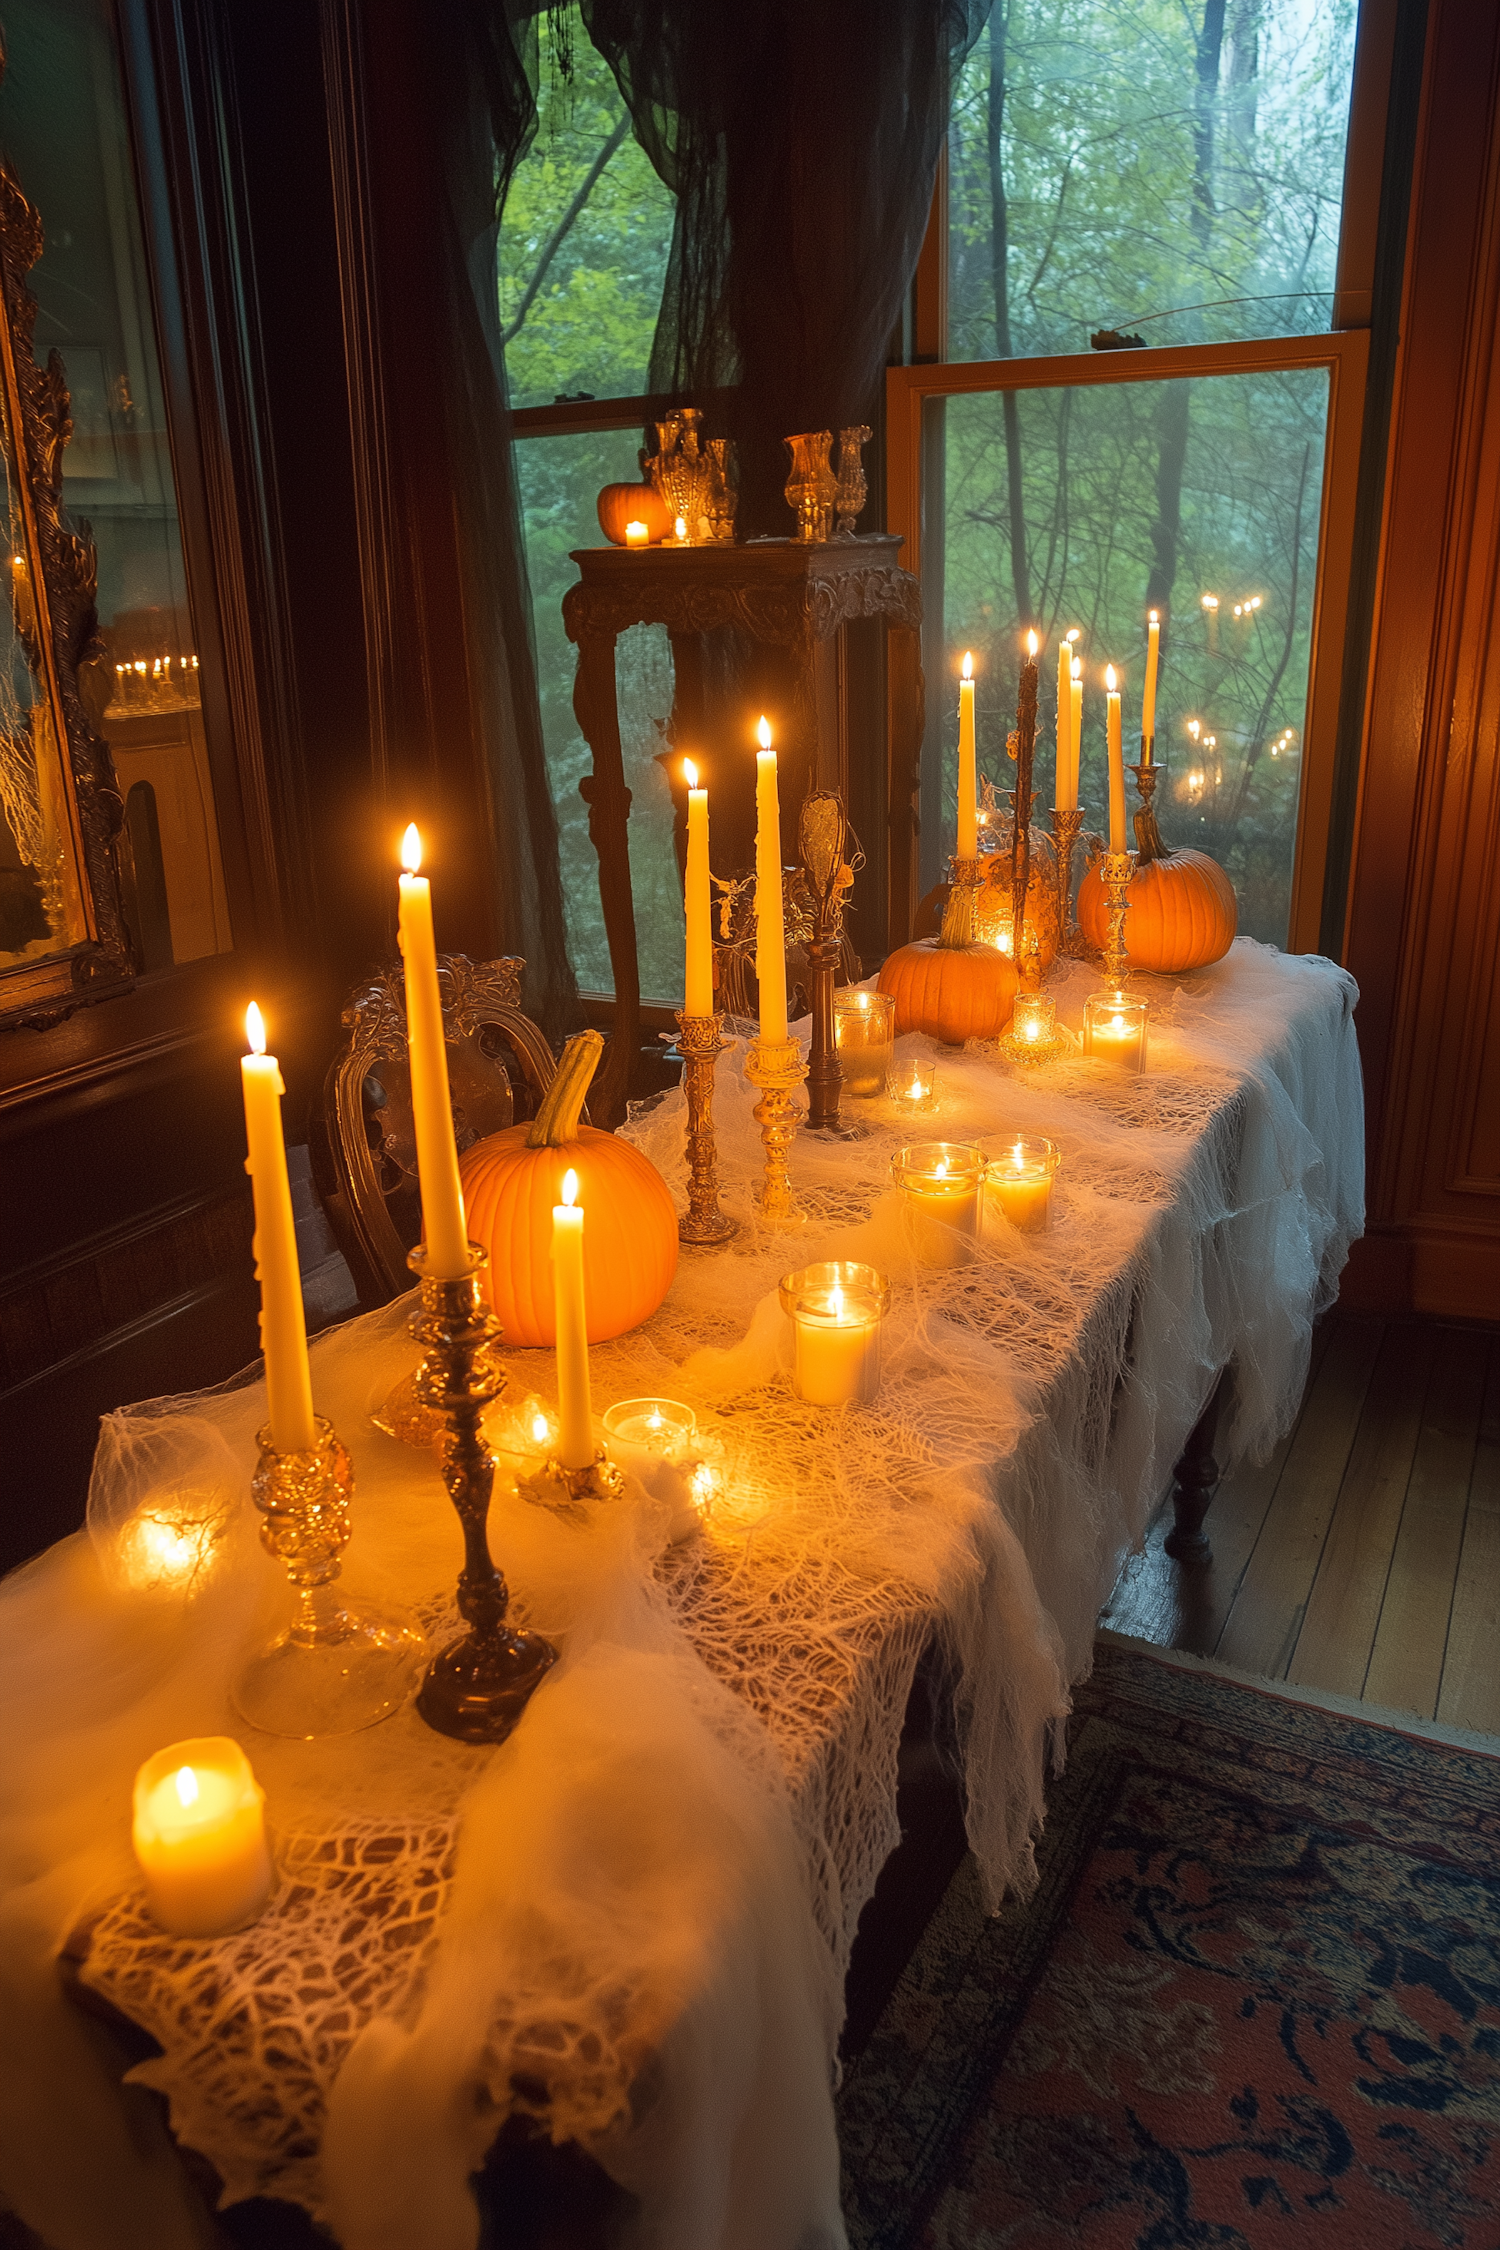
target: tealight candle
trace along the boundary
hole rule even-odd
[[[937,1070],[929,1060],[920,1059],[893,1066],[887,1080],[887,1096],[900,1114],[923,1114],[932,1112],[937,1106]]]
[[[265,1831],[263,1795],[240,1744],[228,1736],[183,1740],[155,1754],[140,1767],[134,1784],[133,1843],[153,1914],[165,1931],[181,1937],[210,1937],[236,1929],[255,1916],[271,1897],[275,1878]]]
[[[893,1176],[903,1192],[905,1207],[916,1223],[918,1254],[924,1264],[939,1266],[957,1264],[965,1255],[964,1238],[974,1233],[982,1165],[980,1154],[973,1146],[935,1141],[905,1147],[893,1160]]]
[[[884,1088],[893,1058],[895,1003],[893,996],[862,989],[844,988],[834,992],[835,1043],[846,1091],[863,1098],[878,1095]]]
[[[1146,1062],[1148,1002],[1118,993],[1090,995],[1085,1003],[1082,1040],[1083,1052],[1132,1072],[1144,1072]]]
[[[886,1277],[870,1266],[850,1261],[827,1261],[784,1276],[780,1286],[780,1304],[794,1325],[794,1387],[798,1396],[809,1403],[834,1406],[869,1402],[879,1388],[880,1325],[889,1306],[890,1292]]]
[[[696,1433],[696,1419],[692,1410],[682,1403],[665,1398],[645,1397],[621,1401],[607,1410],[602,1419],[605,1435],[623,1450],[633,1448],[669,1460],[679,1459],[691,1446]]]
[[[1050,997],[1034,993],[1017,994],[1013,1004],[1012,1036],[1019,1045],[1046,1046],[1056,1039],[1056,1005]]]
[[[643,548],[649,545],[649,527],[643,522],[637,520],[626,523],[624,537],[626,548]]]
[[[1045,1231],[1049,1228],[1052,1180],[1060,1162],[1057,1149],[1049,1139],[1015,1136],[987,1163],[985,1175],[985,1217],[997,1210],[1018,1231],[1028,1233]]]

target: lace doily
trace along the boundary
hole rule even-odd
[[[286,2195],[329,2221],[351,2250],[417,2238],[455,2249],[473,2239],[466,2180],[503,2112],[520,2102],[585,2142],[642,2201],[664,2246],[841,2240],[827,2082],[853,1929],[895,1835],[896,1750],[915,1665],[931,1635],[947,1647],[966,1771],[970,1833],[990,1898],[1029,1881],[1048,1753],[1121,1558],[1140,1535],[1221,1365],[1236,1360],[1236,1404],[1222,1453],[1268,1451],[1297,1409],[1311,1332],[1362,1220],[1362,1111],[1349,978],[1331,964],[1239,942],[1218,968],[1153,992],[1150,1072],[1132,1080],[1066,1061],[1023,1077],[983,1051],[936,1055],[943,1105],[917,1138],[1046,1132],[1062,1149],[1053,1232],[986,1238],[959,1269],[916,1264],[889,1167],[903,1134],[872,1104],[862,1139],[797,1138],[792,1174],[810,1217],[790,1243],[751,1224],[761,1156],[740,1042],[720,1058],[715,1113],[727,1207],[746,1224],[723,1252],[685,1254],[670,1297],[646,1328],[592,1352],[596,1407],[655,1390],[690,1402],[717,1453],[724,1498],[703,1538],[667,1549],[665,1505],[638,1486],[611,1519],[571,1528],[498,1485],[490,1535],[520,1610],[566,1650],[511,1743],[492,1754],[441,1742],[409,1714],[340,1744],[283,1745],[245,1734],[278,1831],[282,1889],[261,1922],[229,1940],[172,1942],[145,1919],[128,1855],[129,1780],[141,1756],[184,1734],[231,1731],[226,1683],[284,1597],[246,1517],[259,1385],[126,1410],[106,1421],[90,1504],[91,1550],[69,1541],[6,1585],[15,1754],[4,1824],[10,1926],[22,1960],[41,1960],[83,1913],[96,1911],[86,1977],[165,2049],[135,2074],[167,2092],[177,2133],[217,2165],[227,2196]],[[414,1360],[403,1302],[318,1341],[313,1382],[357,1465],[350,1585],[438,1617],[453,1585],[459,1536],[433,1462],[376,1433],[367,1417]],[[878,1263],[894,1283],[875,1404],[834,1414],[793,1400],[776,1283],[788,1266],[837,1255]],[[65,2249],[87,2241],[89,2182],[38,2156],[10,2192]],[[131,1560],[143,1510],[207,1525],[189,1583],[144,1580]],[[685,1203],[682,1099],[669,1095],[628,1124]],[[59,2157],[98,2091],[53,2088],[47,2132]],[[513,1353],[511,1396],[554,1391],[548,1354]],[[1049,986],[1074,1024],[1092,979],[1074,967]]]

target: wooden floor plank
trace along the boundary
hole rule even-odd
[[[1358,1698],[1363,1692],[1420,1434],[1437,1338],[1431,1326],[1405,1322],[1386,1329],[1287,1677],[1297,1684]]]
[[[1213,1652],[1292,1445],[1306,1401],[1307,1391],[1295,1423],[1264,1464],[1244,1462],[1225,1475],[1205,1517],[1204,1528],[1211,1542],[1211,1556],[1206,1561],[1181,1563],[1166,1553],[1163,1545],[1175,1521],[1170,1498],[1155,1518],[1141,1553],[1128,1559],[1099,1621],[1108,1628],[1159,1646],[1205,1655]],[[1336,1315],[1313,1330],[1307,1390],[1311,1391],[1336,1324]]]
[[[1437,1714],[1446,1724],[1500,1734],[1500,1341],[1492,1341],[1485,1406],[1477,1442]]]
[[[1434,1365],[1388,1580],[1363,1691],[1365,1701],[1431,1718],[1436,1712],[1488,1372],[1491,1339],[1479,1331],[1438,1328]]]
[[[1347,1316],[1338,1321],[1316,1380],[1312,1384],[1297,1432],[1215,1650],[1220,1661],[1272,1678],[1283,1677],[1295,1647],[1384,1333],[1384,1323]]]

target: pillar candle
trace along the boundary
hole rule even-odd
[[[577,1205],[578,1182],[575,1170],[568,1170],[562,1184],[562,1201],[553,1208],[552,1260],[553,1264],[559,1433],[557,1455],[564,1469],[586,1468],[595,1457],[592,1419],[583,1258],[583,1209]]]
[[[766,1045],[785,1044],[788,1035],[780,825],[777,768],[770,725],[763,715],[756,730],[760,747],[757,760],[757,962],[760,1038]]]
[[[255,1220],[253,1251],[261,1295],[260,1325],[272,1443],[279,1452],[312,1451],[316,1441],[300,1273],[280,1109],[284,1087],[277,1057],[265,1053],[265,1036],[260,1009],[252,1002],[245,1017],[250,1052],[241,1061],[248,1153],[246,1167],[252,1178]]]
[[[684,759],[684,771],[688,784],[688,811],[685,883],[686,957],[684,1013],[689,1016],[706,1017],[713,1015],[713,963],[707,790],[699,786],[697,770],[692,761]]]
[[[272,1894],[274,1874],[265,1832],[263,1796],[241,1746],[231,1737],[206,1737],[181,1741],[147,1759],[136,1775],[133,1800],[133,1845],[154,1917],[167,1932],[181,1937],[209,1937],[236,1929],[259,1912]]]
[[[1054,806],[1060,810],[1074,809],[1077,799],[1076,769],[1071,770],[1071,675],[1072,655],[1071,644],[1065,639],[1060,642],[1058,661],[1056,759]],[[1069,795],[1070,777],[1073,789]]]
[[[1149,765],[1152,761],[1152,749],[1154,734],[1160,627],[1158,611],[1153,610],[1149,612],[1148,633],[1148,648],[1142,708],[1142,763]]]
[[[878,1385],[880,1325],[876,1300],[868,1294],[835,1286],[824,1291],[810,1291],[799,1300],[795,1314],[795,1386],[799,1396],[811,1404],[840,1405],[869,1399]]]
[[[1106,668],[1109,802],[1109,849],[1112,854],[1121,854],[1128,850],[1121,719],[1121,702],[1115,669],[1111,666]]]
[[[454,1136],[429,881],[417,873],[421,859],[421,836],[413,823],[403,838],[403,871],[399,885],[399,941],[404,963],[410,1073],[427,1271],[436,1278],[458,1279],[470,1271],[468,1240]]]
[[[975,690],[972,653],[965,652],[959,692],[959,727],[956,855],[961,858],[974,858],[977,854],[978,796],[975,724]]]

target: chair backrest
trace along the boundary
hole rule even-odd
[[[421,1219],[407,1046],[403,971],[396,965],[373,975],[353,992],[341,1015],[346,1037],[331,1063],[309,1128],[314,1175],[339,1248],[349,1265],[362,1305],[377,1306],[412,1286],[406,1252],[420,1239]],[[557,1064],[546,1037],[519,1005],[523,960],[512,957],[476,964],[461,956],[438,956],[455,1133],[460,1154],[477,1140],[535,1112]]]

